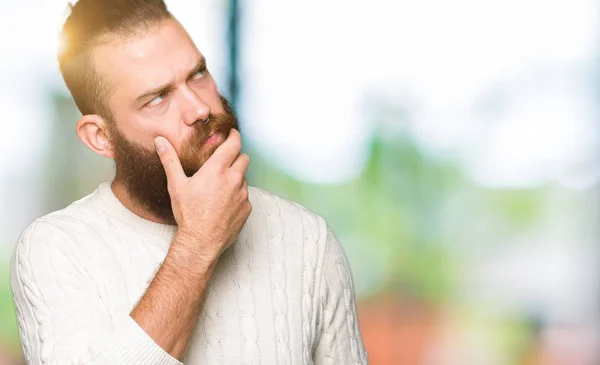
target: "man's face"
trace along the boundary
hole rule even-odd
[[[164,170],[153,145],[154,138],[159,135],[168,139],[178,152],[183,167],[188,177],[196,172],[224,140],[231,128],[237,128],[237,122],[225,99],[219,95],[214,81],[206,68],[206,62],[188,35],[178,22],[172,20],[166,22],[144,36],[101,46],[96,55],[97,70],[101,76],[106,77],[113,87],[109,102],[114,119],[109,121],[116,168],[116,180],[123,184],[131,197],[161,219],[174,223]],[[214,133],[217,138],[207,138]]]

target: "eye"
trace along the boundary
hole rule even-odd
[[[202,68],[196,72],[191,76],[191,79],[194,80],[201,78],[206,74],[206,68]]]
[[[167,92],[163,92],[160,94],[145,105],[149,106],[155,106],[159,104],[166,98],[167,94]]]

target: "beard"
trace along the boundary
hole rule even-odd
[[[111,131],[114,153],[114,158],[116,169],[115,180],[124,186],[131,199],[136,203],[141,205],[162,220],[171,224],[176,224],[172,209],[170,197],[167,186],[167,177],[159,157],[155,149],[149,149],[127,139],[118,129],[113,120]],[[210,114],[208,123],[204,124],[200,121],[194,122],[192,134],[182,145],[178,155],[185,174],[189,177],[194,175],[219,146],[216,144],[203,149],[202,145],[213,132],[223,134],[226,138],[232,128],[239,130],[237,120],[227,100],[221,96],[221,100],[224,107],[224,113]]]

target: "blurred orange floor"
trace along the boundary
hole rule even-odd
[[[371,301],[363,301],[358,304],[358,314],[362,333],[369,359],[369,365],[399,365],[408,364],[413,365],[423,363],[425,354],[430,342],[434,337],[440,326],[438,311],[425,306],[402,301],[392,295],[386,295]]]

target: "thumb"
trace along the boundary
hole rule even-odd
[[[169,187],[173,187],[179,184],[179,182],[186,178],[186,176],[181,165],[179,158],[175,149],[166,138],[159,136],[154,139],[154,143],[167,177]]]

